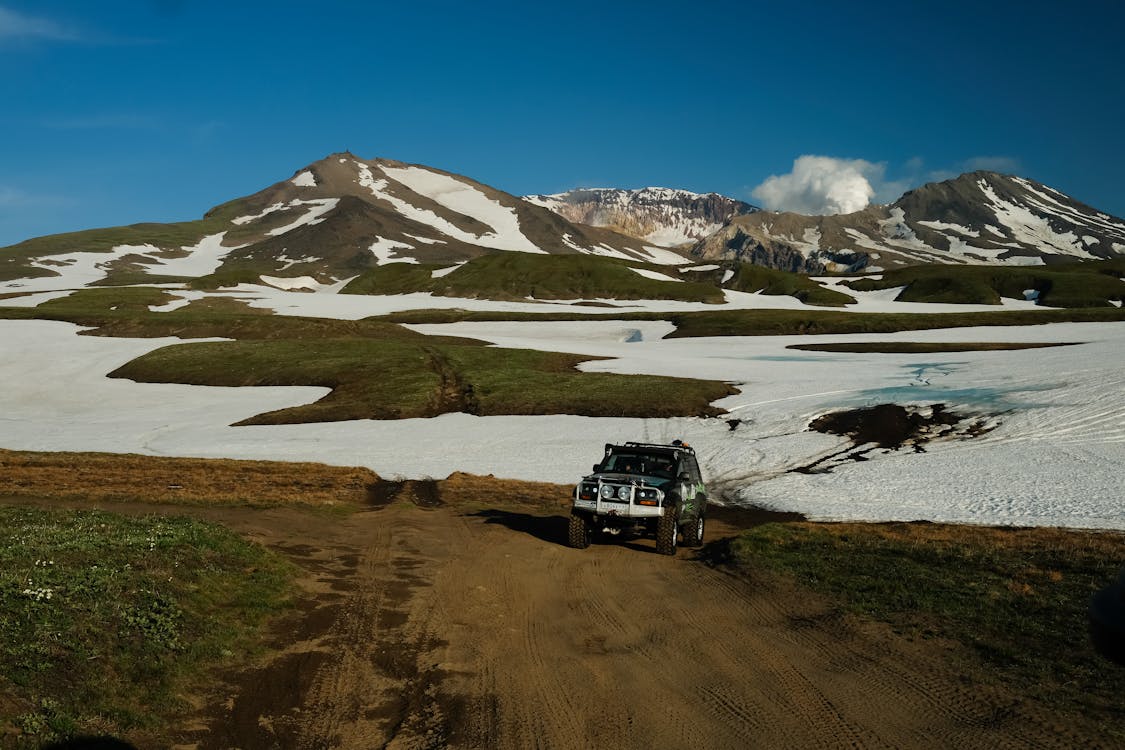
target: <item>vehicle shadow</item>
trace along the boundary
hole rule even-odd
[[[467,514],[470,517],[483,518],[487,524],[498,524],[515,531],[527,534],[540,540],[569,548],[568,539],[568,516],[541,516],[498,509],[486,509]],[[591,546],[618,546],[641,552],[657,554],[653,542],[636,537],[614,537],[595,534]]]
[[[541,516],[498,509],[486,509],[467,514],[470,517],[483,518],[487,524],[497,524],[518,532],[524,533],[543,541],[552,543],[562,546],[567,546],[567,534],[568,518],[564,516]]]

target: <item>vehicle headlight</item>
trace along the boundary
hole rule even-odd
[[[613,497],[615,492],[613,487],[608,485],[602,485],[601,490],[601,495],[603,499],[609,499]]]
[[[626,501],[630,499],[631,488],[627,486],[623,486],[618,489],[617,494],[618,498],[623,501]]]

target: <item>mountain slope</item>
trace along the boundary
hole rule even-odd
[[[833,216],[808,216],[789,213],[761,212],[735,217],[721,229],[693,245],[692,254],[709,259],[736,257],[747,261],[793,271],[819,272],[824,270],[875,269],[920,263],[951,263],[1029,265],[1114,258],[1125,255],[1125,222],[1096,210],[1042,184],[1027,179],[988,172],[973,172],[945,182],[928,184],[907,193],[889,206],[871,206],[856,213]]]
[[[199,221],[174,224],[142,224],[39,238],[0,250],[0,282],[21,279],[20,290],[34,290],[36,278],[48,279],[64,268],[68,273],[81,266],[83,283],[126,276],[133,282],[151,277],[244,276],[248,274],[307,276],[322,284],[335,283],[375,266],[396,262],[456,263],[493,252],[601,255],[650,263],[684,263],[685,257],[605,229],[577,225],[549,210],[470,179],[441,170],[382,159],[363,161],[348,153],[332,155],[255,194],[216,206]]]
[[[557,194],[524,196],[526,201],[548,208],[571,221],[597,227],[605,227],[659,246],[673,247],[696,241],[713,233],[735,216],[759,211],[758,207],[714,193],[700,194],[669,188],[650,187],[639,190],[604,189],[579,189]]]

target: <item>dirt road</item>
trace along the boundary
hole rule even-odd
[[[877,626],[855,625],[793,590],[744,581],[707,566],[684,549],[676,559],[656,555],[651,542],[596,544],[583,552],[565,547],[565,519],[557,511],[426,508],[401,502],[342,518],[285,509],[212,511],[218,519],[286,553],[306,570],[307,605],[274,654],[255,671],[234,676],[232,684],[212,695],[179,747],[238,748],[600,748],[1070,747],[1085,744],[1001,693],[976,688],[946,665],[941,644],[908,642]],[[715,521],[709,530],[710,539],[735,531]]]

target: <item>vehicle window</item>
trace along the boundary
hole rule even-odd
[[[642,474],[652,476],[672,477],[675,468],[672,459],[664,456],[620,453],[611,455],[602,465],[603,471],[626,473]]]

